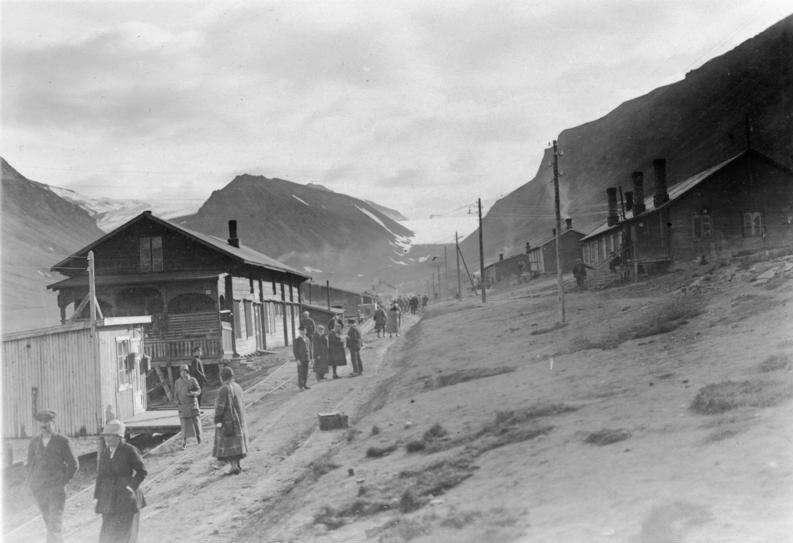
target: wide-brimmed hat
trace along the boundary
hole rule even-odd
[[[125,424],[118,420],[110,420],[105,426],[102,432],[102,435],[113,435],[124,438],[125,433]]]
[[[56,416],[56,412],[52,410],[48,409],[44,409],[37,412],[34,416],[35,420],[42,422],[48,422],[54,420]]]

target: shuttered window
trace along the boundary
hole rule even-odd
[[[142,237],[139,241],[139,270],[142,272],[162,272],[164,267],[163,262],[163,254],[162,237],[158,236],[154,237]]]
[[[763,223],[762,214],[759,212],[745,212],[743,215],[743,219],[744,237],[759,237],[763,235]]]

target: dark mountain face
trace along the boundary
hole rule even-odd
[[[793,19],[792,15],[725,54],[688,73],[683,80],[624,103],[601,119],[561,132],[557,146],[563,154],[559,159],[562,219],[572,217],[574,229],[586,233],[605,220],[607,210],[605,189],[610,186],[622,186],[623,191],[631,190],[631,171],[644,171],[645,195],[652,195],[654,188],[652,161],[656,158],[667,158],[669,185],[674,184],[745,149],[747,141],[746,118],[751,126],[750,138],[752,147],[788,166],[793,166]],[[549,237],[555,224],[552,182],[552,152],[546,148],[539,170],[533,179],[497,202],[484,219],[483,235],[486,261],[495,259],[500,252],[508,256],[523,250],[526,241],[536,242]],[[478,262],[478,231],[463,241],[463,254]]]
[[[4,160],[2,162],[2,330],[8,332],[59,324],[59,312],[55,295],[46,290],[46,286],[62,278],[47,271],[53,264],[104,234],[85,210],[61,198],[44,185],[25,178]]]
[[[311,275],[315,281],[329,280],[339,287],[362,289],[371,287],[387,270],[408,265],[404,256],[406,238],[413,233],[369,203],[319,187],[302,185],[279,179],[271,179],[260,176],[241,175],[221,190],[214,192],[196,214],[175,221],[183,226],[223,238],[228,237],[227,224],[230,219],[238,220],[238,233],[242,244],[249,246]]]

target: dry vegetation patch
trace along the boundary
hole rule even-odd
[[[783,353],[770,356],[759,365],[759,372],[765,373],[785,370],[786,371],[790,371],[793,366],[793,362],[788,355]]]
[[[506,366],[501,367],[464,369],[445,374],[438,375],[427,378],[424,385],[424,389],[431,390],[446,387],[473,380],[485,378],[515,371],[516,367]]]
[[[700,414],[719,414],[734,409],[744,407],[754,407],[758,408],[774,406],[793,397],[793,384],[775,380],[755,379],[757,380],[733,381],[724,381],[708,385],[699,390],[691,405],[693,411]]]
[[[627,430],[623,429],[603,429],[589,434],[585,439],[585,443],[602,446],[607,445],[628,439],[631,437],[631,433]]]

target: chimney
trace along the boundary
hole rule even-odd
[[[503,261],[504,260],[503,253],[499,253],[499,261]]]
[[[237,235],[237,220],[229,220],[228,223],[229,236],[228,241],[229,245],[239,248],[239,239]]]
[[[610,187],[606,189],[607,195],[608,207],[608,211],[607,222],[608,226],[612,226],[618,224],[619,221],[619,217],[617,209],[617,191],[616,187]]]
[[[653,160],[653,164],[655,179],[655,191],[653,197],[653,204],[656,208],[669,200],[667,188],[666,159],[661,158]]]
[[[528,254],[530,252],[531,248],[530,242],[526,242],[525,246],[526,254]]]
[[[555,239],[556,237],[556,228],[553,228],[552,231],[552,235]]]
[[[633,197],[634,193],[631,191],[626,191],[625,194],[625,205],[626,211],[632,211],[633,209],[633,201],[634,203]]]
[[[634,217],[644,212],[645,210],[643,184],[643,172],[637,171],[632,173],[632,178],[634,190],[634,198],[633,213]]]
[[[572,218],[569,218],[569,217],[565,219],[566,227],[567,230],[572,230]]]

